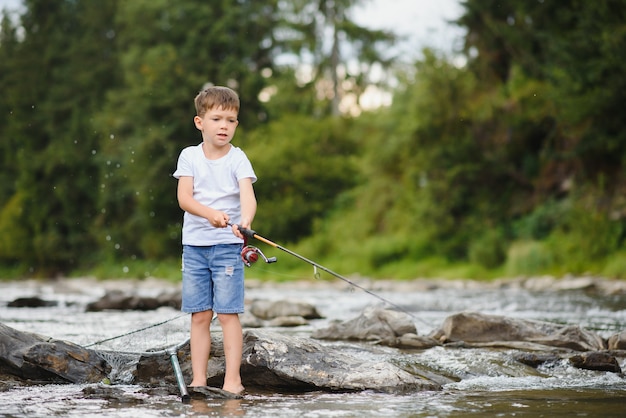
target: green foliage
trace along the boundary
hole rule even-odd
[[[546,244],[536,241],[520,241],[514,243],[509,247],[505,270],[506,274],[511,277],[523,275],[529,276],[547,273],[554,269],[555,261],[555,254],[551,253],[550,249]]]
[[[89,122],[106,90],[114,80],[116,60],[111,53],[111,40],[106,36],[115,2],[49,2],[30,0],[25,3],[27,10],[21,21],[22,34],[19,39],[13,34],[3,34],[2,53],[11,52],[11,57],[3,66],[7,73],[1,77],[7,84],[3,92],[3,116],[7,120],[0,129],[3,139],[3,157],[12,159],[7,162],[7,173],[12,179],[4,184],[2,203],[20,204],[21,208],[6,206],[6,218],[21,225],[17,229],[6,223],[0,235],[8,234],[10,240],[25,239],[23,243],[14,245],[13,251],[1,254],[6,261],[17,261],[51,272],[62,271],[79,262],[87,248],[92,247],[89,231],[95,210],[94,204],[97,187],[97,172],[92,158],[98,149],[97,138]]]
[[[613,278],[618,279],[626,279],[626,252],[622,250],[613,254],[609,259],[608,257],[606,264],[599,270],[599,274],[605,277]]]
[[[30,233],[20,221],[22,219],[23,205],[22,197],[20,193],[16,193],[4,206],[0,214],[0,231],[3,231],[0,235],[0,253],[5,261],[10,260],[14,261],[19,260],[30,250],[31,243],[29,239]]]
[[[583,273],[588,266],[598,267],[609,254],[616,252],[623,246],[626,235],[626,224],[622,221],[614,221],[592,207],[578,206],[569,212],[558,229],[549,237],[548,242],[553,248],[560,264],[567,267],[570,272]]]
[[[392,106],[349,119],[330,117],[344,94],[359,95],[365,88],[374,65],[385,67],[392,62],[379,47],[394,39],[389,33],[368,30],[350,22],[349,12],[359,1],[240,1],[235,5],[216,0],[104,2],[26,0],[23,14],[16,21],[3,17],[0,37],[0,261],[4,271],[42,275],[94,268],[103,276],[177,275],[174,268],[160,268],[179,253],[182,214],[176,201],[176,182],[171,177],[180,150],[201,140],[193,125],[193,97],[205,83],[229,85],[241,94],[240,129],[233,143],[245,149],[260,179],[255,185],[259,207],[254,225],[261,233],[345,274],[357,273],[380,277],[455,277],[578,273],[590,272],[623,278],[626,232],[626,127],[622,107],[625,92],[626,0],[600,2],[492,0],[465,0],[459,24],[467,30],[464,49],[466,64],[427,49],[408,71],[398,71]],[[310,277],[310,267],[283,255],[274,272]],[[346,64],[342,42],[348,42],[361,62],[356,71]],[[279,53],[296,59],[296,65],[277,65]],[[312,58],[310,75],[301,72],[305,57]]]
[[[506,255],[507,243],[502,234],[497,230],[490,229],[471,242],[468,252],[468,258],[470,261],[487,269],[494,269],[500,266],[506,259]]]
[[[315,221],[325,217],[335,207],[335,201],[340,194],[354,184],[356,171],[354,164],[357,149],[355,139],[348,134],[352,121],[337,119],[326,119],[322,121],[315,119],[294,115],[274,122],[245,136],[242,140],[259,179],[255,186],[258,203],[258,211],[254,222],[264,233],[277,239],[293,242],[310,234]]]
[[[540,205],[539,205],[529,214],[514,222],[514,236],[521,239],[538,240],[546,239],[555,229],[561,225],[570,209],[567,201],[558,201],[550,200]]]

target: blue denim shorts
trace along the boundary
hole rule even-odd
[[[182,311],[189,313],[211,310],[217,313],[231,314],[244,312],[244,266],[240,256],[242,244],[219,244],[211,246],[195,246],[183,245],[182,268]]]

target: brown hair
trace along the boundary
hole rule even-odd
[[[237,93],[228,87],[216,86],[211,86],[200,91],[194,100],[197,115],[201,117],[209,110],[218,107],[228,110],[234,110],[239,113],[240,101]]]

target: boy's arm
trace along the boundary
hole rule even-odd
[[[216,210],[202,204],[193,198],[193,177],[187,176],[181,176],[178,181],[177,196],[180,208],[188,213],[205,218],[215,227],[226,227],[230,217],[224,212]]]
[[[257,203],[253,187],[251,178],[244,178],[239,181],[241,212],[241,219],[240,226],[249,230],[256,213]],[[233,232],[242,239],[243,235],[234,227]]]

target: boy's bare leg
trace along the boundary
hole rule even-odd
[[[225,358],[225,374],[223,390],[236,394],[241,393],[244,389],[241,380],[240,371],[243,346],[243,342],[242,329],[238,314],[218,314],[218,318],[222,327]]]
[[[207,386],[206,376],[211,345],[211,338],[210,329],[213,313],[211,310],[193,313],[191,319],[190,342],[190,347],[193,379],[189,386]]]

